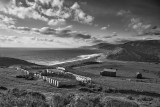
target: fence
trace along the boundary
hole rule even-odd
[[[52,76],[52,74],[57,74],[57,76],[61,76],[69,78],[75,79],[80,82],[85,83],[90,83],[91,82],[91,78],[79,75],[69,72],[64,72],[60,70],[53,71],[55,70],[51,71],[47,69],[47,73],[46,71],[47,74],[45,75],[50,76],[48,75]]]
[[[59,87],[66,86],[76,85],[78,83],[74,81],[59,81],[46,76],[42,76],[39,74],[35,74],[35,77],[39,78],[55,86],[59,88]]]
[[[17,70],[21,70],[23,73],[23,75],[26,75],[24,76],[29,75],[29,71],[19,68],[17,68]]]
[[[91,78],[83,76],[77,75],[78,74],[73,74],[76,78],[77,81],[84,83],[91,83]]]
[[[45,80],[45,81],[50,82],[48,83],[55,85],[53,86],[60,87],[66,85],[74,85],[78,83],[71,81],[60,81],[47,77],[48,76],[53,76],[50,74],[54,74],[56,72],[52,71],[51,71],[47,69],[46,71],[46,75],[43,75],[43,73],[34,73],[34,77]],[[75,74],[74,74],[70,72],[66,72],[60,71],[58,69],[58,72],[56,71],[58,75],[56,76],[62,76],[67,77],[71,79],[72,78],[73,80],[73,78],[78,81],[82,83],[91,83],[91,78]],[[19,70],[23,71],[24,75],[29,75],[30,74],[29,71],[19,68]]]

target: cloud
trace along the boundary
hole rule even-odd
[[[111,26],[109,25],[106,26],[101,28],[101,30],[106,30]]]
[[[111,35],[104,37],[107,38],[112,38],[118,36],[118,33],[117,32],[113,32]]]
[[[62,29],[64,30],[56,30],[56,33],[54,33],[58,36],[57,37],[65,38],[69,38],[80,39],[85,39],[83,40],[87,39],[91,39],[92,38],[91,35],[85,34],[74,32],[70,30],[66,29]]]
[[[87,34],[75,34],[75,36],[73,36],[74,38],[81,39],[91,39],[91,36]]]
[[[116,32],[114,32],[110,35],[113,37],[114,36],[118,36],[118,33]]]
[[[44,34],[50,35],[55,33],[55,30],[53,28],[47,27],[42,27],[44,28],[40,28],[38,31],[39,33]]]
[[[1,15],[0,13],[0,22],[1,26],[7,26],[14,25],[16,22],[16,20],[12,18],[8,17],[4,15]]]
[[[54,42],[54,39],[43,38],[41,37],[42,38],[38,37],[33,37],[30,39],[35,41],[42,42]]]
[[[49,26],[50,25],[53,26],[61,24],[65,24],[66,20],[72,20],[77,21],[81,23],[87,24],[91,24],[93,22],[94,18],[94,17],[87,14],[81,9],[80,5],[76,2],[71,6],[64,5],[65,0],[36,0],[31,2],[31,0],[11,0],[7,2],[4,3],[4,0],[3,0],[2,4],[7,4],[6,6],[2,6],[0,7],[0,11],[6,14],[14,15],[15,16],[22,19],[28,18],[37,20],[41,20],[47,22]]]
[[[35,28],[21,27],[16,27],[13,25],[12,25],[7,28],[12,29],[16,31],[23,31],[28,32],[32,33],[31,32],[40,34],[45,35],[50,35],[61,38],[66,38],[81,39],[90,39],[92,38],[91,35],[79,33],[75,31],[71,31],[70,29],[74,26],[70,25],[63,28],[59,28],[55,29],[48,27],[44,27],[37,29],[39,28]]]
[[[73,25],[69,25],[63,28],[64,29],[69,29],[73,28]]]
[[[32,6],[28,6],[26,2],[24,1],[26,0],[10,0],[10,2],[7,6],[3,7],[2,6],[0,11],[2,11],[4,13],[16,16],[19,18],[23,19],[28,18],[36,19],[37,21],[37,19],[40,20],[46,21],[49,20],[37,12],[36,9],[38,8],[36,4]]]
[[[85,5],[87,5],[87,2],[80,2],[80,4]]]
[[[76,2],[71,6],[71,9],[75,10],[80,9],[80,5]]]
[[[63,28],[59,28],[55,29],[48,27],[44,27],[38,30],[39,33],[47,35],[51,35],[62,38],[67,38],[82,39],[91,39],[91,36],[87,34],[83,34],[75,32],[73,32],[70,30],[69,30],[72,26],[73,25],[68,25],[70,26],[67,26]],[[37,29],[36,30],[37,32]]]
[[[119,44],[123,44],[131,41],[135,41],[134,40],[133,38],[118,38],[114,41]]]
[[[38,32],[39,32],[39,29],[37,28],[31,28],[31,31]]]
[[[59,27],[55,29],[58,33],[59,32],[71,29],[72,27],[73,29],[73,25],[69,25],[65,27]]]
[[[11,29],[15,31],[17,32],[15,33],[28,34],[32,33],[32,29],[28,27],[16,27],[15,25],[11,25],[6,28]]]
[[[11,1],[9,0],[1,0],[0,3],[5,4],[7,4]]]
[[[19,37],[15,36],[0,36],[0,41],[3,42],[16,42],[15,38],[16,39]]]
[[[94,27],[98,27],[99,25],[98,24],[94,24]]]
[[[140,18],[131,18],[130,22],[128,26],[130,29],[135,31],[139,34],[137,35],[141,35],[151,27],[151,24],[146,24],[141,21]]]
[[[74,20],[79,22],[82,23],[88,24],[92,24],[92,23],[94,19],[94,17],[93,17],[89,15],[88,15],[81,10],[83,9],[80,9],[80,5],[76,2],[71,6],[72,11],[73,9],[74,15]]]
[[[53,19],[49,21],[48,24],[48,25],[52,26],[59,25],[64,25],[66,21],[65,19]]]
[[[142,36],[148,35],[153,36],[160,36],[160,28],[156,26],[153,27],[147,31],[145,32],[144,33]]]
[[[104,43],[106,41],[96,38],[97,37],[93,37],[91,40],[92,43],[95,44]]]
[[[26,31],[30,31],[31,29],[27,27],[17,27],[18,30]]]
[[[121,16],[126,15],[131,13],[128,9],[127,11],[125,10],[121,10],[117,12],[117,16]]]
[[[106,27],[102,27],[101,30],[106,30],[108,28]]]

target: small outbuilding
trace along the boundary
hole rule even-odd
[[[63,67],[57,67],[56,69],[59,70],[64,71],[67,70]]]
[[[104,69],[104,70],[100,72],[100,75],[104,76],[115,77],[116,77],[116,75],[117,69]]]
[[[143,78],[141,73],[139,72],[136,73],[136,78],[138,79],[142,79]]]

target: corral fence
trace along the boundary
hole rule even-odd
[[[67,85],[65,86],[73,85],[77,85],[77,81],[81,83],[88,84],[86,83],[91,83],[92,79],[91,81],[91,78],[75,74],[74,74],[70,72],[66,72],[59,70],[50,70],[46,69],[45,72],[37,73],[31,73],[28,71],[20,68],[17,70],[21,70],[22,71],[24,76],[34,75],[32,76],[36,78],[43,79],[45,81],[46,81],[51,84],[57,87],[61,87]],[[63,78],[61,77],[66,78],[70,79],[70,81],[62,81],[51,78],[53,77],[58,77]]]

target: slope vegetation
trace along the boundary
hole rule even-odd
[[[107,55],[107,58],[110,59],[118,60],[131,61],[149,62],[160,62],[160,40],[140,40],[142,41],[138,40],[140,41],[132,41],[122,44],[115,44],[101,43],[90,47],[93,48],[99,49],[105,51],[106,51]]]

